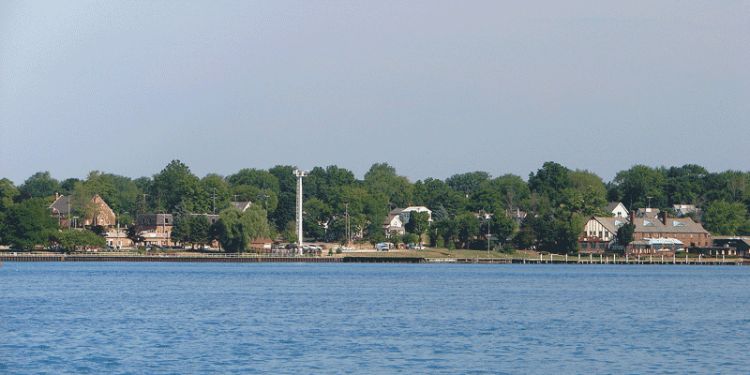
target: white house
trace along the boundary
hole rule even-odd
[[[628,218],[629,212],[625,206],[620,202],[610,202],[607,207],[608,212],[611,212],[614,218],[615,217]]]
[[[390,237],[392,234],[399,235],[405,234],[405,226],[409,219],[409,214],[412,212],[428,212],[428,222],[432,223],[432,211],[426,207],[422,206],[411,206],[406,208],[397,208],[391,211],[383,224],[386,237]]]

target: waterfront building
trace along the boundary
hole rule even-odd
[[[142,214],[137,216],[136,223],[136,227],[135,231],[140,242],[145,246],[156,246],[167,247],[175,245],[171,239],[171,233],[174,225],[173,216],[172,214],[159,213],[161,214]]]
[[[411,212],[428,212],[428,221],[432,223],[432,211],[424,206],[410,206],[406,208],[399,208],[393,209],[383,223],[383,227],[386,237],[389,238],[393,235],[405,235],[405,226],[409,220],[409,216]]]

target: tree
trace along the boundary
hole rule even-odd
[[[0,181],[0,212],[5,212],[13,205],[14,201],[20,194],[19,188],[16,188],[12,181],[6,178],[2,178]]]
[[[628,170],[617,173],[613,182],[613,187],[616,192],[616,196],[617,200],[622,201],[630,210],[648,206],[650,201],[651,207],[666,207],[668,202],[665,190],[667,179],[663,170],[652,168],[642,165],[636,165]]]
[[[417,205],[423,205],[435,211],[440,209],[444,210],[448,215],[456,215],[465,205],[465,199],[463,194],[454,190],[444,182],[438,179],[428,178],[423,181],[417,181],[414,185],[414,203]]]
[[[241,252],[247,249],[248,245],[254,240],[260,238],[270,236],[270,230],[265,211],[258,208],[251,208],[243,213],[233,208],[229,208],[221,212],[219,219],[216,223],[216,232],[218,239],[225,251],[232,252]]]
[[[536,193],[541,197],[547,199],[550,203],[552,207],[558,207],[562,200],[563,196],[562,192],[566,189],[572,187],[569,169],[555,162],[545,162],[542,167],[535,173],[530,174],[528,185],[531,191]]]
[[[295,220],[296,202],[296,178],[294,174],[295,167],[289,166],[278,165],[268,170],[279,182],[278,204],[276,209],[270,217],[277,229],[284,230],[288,222]]]
[[[681,167],[671,167],[666,172],[667,181],[666,182],[666,193],[668,197],[668,204],[696,204],[700,202],[705,192],[705,178],[710,173],[704,168],[694,164],[688,164]]]
[[[629,245],[634,239],[635,225],[631,223],[627,223],[617,228],[616,238],[619,245],[625,246]]]
[[[50,235],[57,230],[57,221],[51,217],[47,208],[48,204],[44,199],[38,198],[33,198],[21,202],[12,206],[7,212],[4,222],[4,229],[5,235],[2,241],[8,244],[13,248],[30,250],[37,246],[47,246]]]
[[[478,192],[483,183],[487,182],[490,178],[490,176],[487,172],[479,171],[457,174],[450,177],[445,181],[448,186],[455,191],[460,193],[465,197],[472,197],[477,192]]]
[[[454,220],[457,238],[461,244],[461,248],[468,248],[471,240],[479,235],[480,226],[478,218],[472,213],[467,212],[457,215]]]
[[[81,248],[85,248],[89,247],[100,248],[106,246],[106,241],[104,237],[88,230],[66,229],[66,230],[55,232],[51,235],[51,240],[56,243],[63,250],[69,253],[77,250]]]
[[[396,169],[386,163],[377,163],[372,165],[364,177],[364,186],[371,195],[380,195],[384,196],[388,203],[398,207],[407,207],[412,200],[413,186],[406,177],[397,175]]]
[[[190,244],[194,248],[196,244],[199,245],[204,245],[211,242],[210,229],[211,226],[206,215],[184,214],[177,217],[170,236],[175,240],[183,244]]]
[[[703,217],[703,223],[708,231],[714,234],[723,235],[735,235],[740,234],[740,229],[747,225],[747,208],[741,203],[725,201],[721,200],[710,203],[707,207]]]
[[[165,210],[172,213],[179,204],[185,210],[195,212],[206,212],[207,210],[205,198],[201,199],[204,193],[198,177],[191,173],[189,167],[178,160],[173,160],[158,174],[154,175],[152,187],[152,199],[156,201],[156,208],[159,210]]]
[[[423,243],[423,237],[429,228],[429,216],[428,212],[410,212],[408,221],[405,226],[406,232],[414,234],[419,237],[418,238],[419,245]]]
[[[583,170],[569,171],[570,188],[567,188],[562,191],[562,202],[568,211],[580,213],[585,216],[602,215],[606,214],[604,210],[607,203],[606,195],[607,193],[605,185],[600,177],[590,172]]]
[[[55,179],[51,177],[48,171],[38,172],[29,177],[20,188],[20,192],[23,199],[36,198],[46,198],[51,196],[59,190],[59,182]]]
[[[504,210],[494,212],[490,223],[491,227],[491,231],[494,236],[497,237],[500,244],[504,244],[514,233],[516,229],[516,222],[512,218],[508,216]]]
[[[201,190],[205,193],[204,196],[207,201],[200,204],[199,206],[204,206],[210,208],[209,212],[215,213],[224,210],[229,206],[230,198],[230,188],[228,183],[222,176],[215,174],[209,174],[200,180]]]
[[[303,229],[306,237],[317,239],[317,240],[324,239],[326,235],[326,229],[331,219],[332,211],[331,207],[318,198],[313,197],[304,201],[303,219]]]

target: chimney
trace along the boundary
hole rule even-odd
[[[634,225],[635,225],[635,212],[634,210],[630,210],[629,213],[629,222]]]
[[[665,211],[661,211],[660,214],[662,223],[665,225],[667,225],[668,217],[668,213]]]
[[[60,196],[58,192],[55,192],[55,200],[59,199],[59,195]]]

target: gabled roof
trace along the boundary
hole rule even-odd
[[[70,213],[71,197],[67,196],[60,195],[49,207],[53,212],[53,214],[60,214],[66,217]]]
[[[235,208],[243,212],[247,210],[252,204],[252,202],[248,201],[237,201],[235,202],[230,202],[230,205]]]
[[[702,226],[701,224],[694,222],[690,217],[676,218],[667,218],[665,224],[657,218],[645,217],[637,217],[635,220],[635,232],[640,233],[700,233],[698,234],[709,233]]]
[[[607,206],[607,211],[610,212],[614,211],[614,209],[618,207],[618,206],[622,204],[621,202],[609,202]],[[624,205],[623,206],[624,208]]]
[[[591,218],[597,221],[607,230],[612,233],[616,233],[619,228],[628,222],[624,218],[612,217],[595,217]]]

